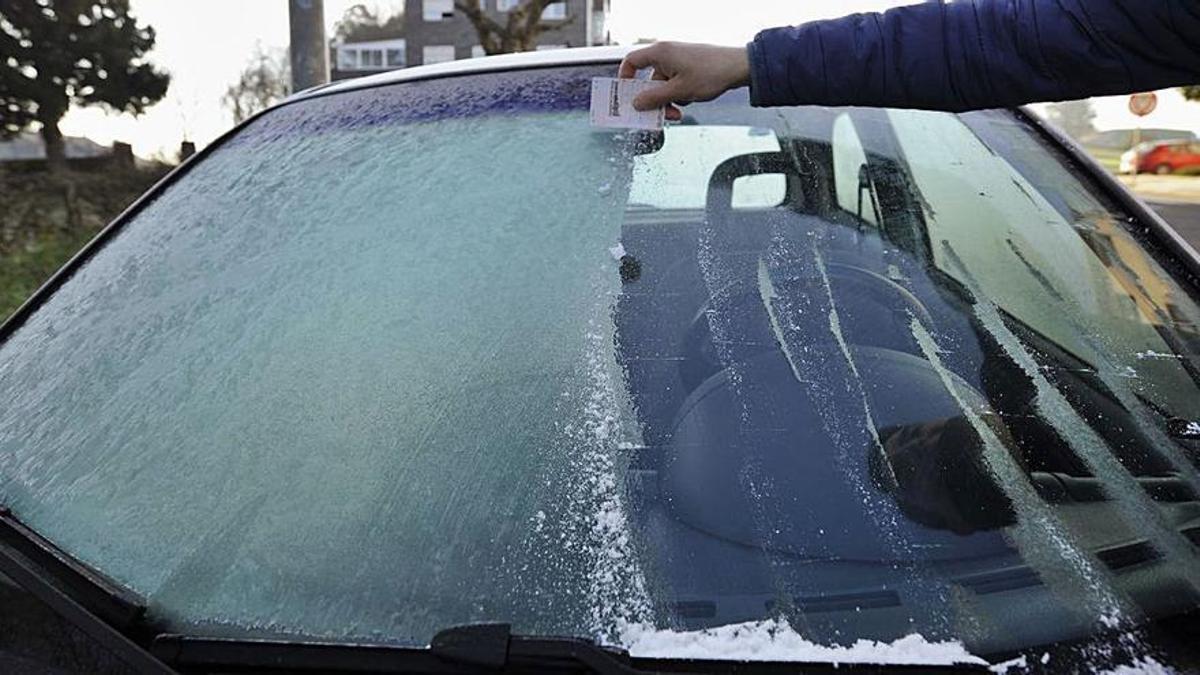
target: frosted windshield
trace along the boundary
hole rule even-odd
[[[749,635],[810,647],[914,638],[952,660],[1097,634],[1192,608],[1189,596],[1162,589],[1200,586],[1194,540],[1200,533],[1200,478],[1186,424],[1200,419],[1195,357],[1197,308],[1177,269],[1010,113],[951,115],[874,110],[750,109],[742,93],[688,107],[686,123],[655,134],[595,132],[587,126],[588,78],[611,70],[597,67],[458,77],[335,94],[287,105],[260,118],[218,147],[138,212],[0,347],[0,500],[43,535],[146,598],[154,624],[175,632],[368,639],[423,646],[440,627],[502,621],[525,633],[587,636],[660,655],[684,654],[702,639]]]

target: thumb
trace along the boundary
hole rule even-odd
[[[658,86],[647,89],[636,96],[633,102],[633,107],[639,111],[646,111],[664,107],[676,101],[680,94],[679,79],[665,81]]]

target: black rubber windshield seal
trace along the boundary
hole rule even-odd
[[[119,659],[139,673],[169,673],[173,671],[126,635],[137,628],[145,615],[145,605],[140,597],[75,559],[27,527],[6,508],[0,508],[0,573],[35,597],[53,611],[90,636]]]

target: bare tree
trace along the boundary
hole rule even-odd
[[[235,123],[240,123],[256,113],[269,107],[290,94],[290,75],[289,61],[286,55],[279,51],[273,53],[265,50],[259,45],[249,63],[234,84],[230,85],[222,99],[222,103],[231,110]]]
[[[575,20],[574,15],[568,15],[565,19],[548,22],[542,20],[542,15],[546,7],[562,0],[525,0],[518,6],[508,11],[504,23],[492,19],[479,6],[478,0],[455,0],[455,8],[470,20],[478,33],[480,44],[488,55],[536,50],[538,36],[544,32],[568,25]]]
[[[378,12],[364,4],[359,3],[346,9],[342,17],[335,25],[331,42],[336,43],[391,39],[403,35],[405,18],[403,13],[396,13],[386,17],[380,16]]]
[[[1050,104],[1047,108],[1047,116],[1049,120],[1060,127],[1070,136],[1077,139],[1081,138],[1096,131],[1094,126],[1095,112],[1090,101],[1085,99],[1061,102]]]

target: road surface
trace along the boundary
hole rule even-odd
[[[1185,239],[1196,249],[1200,252],[1200,203],[1164,202],[1148,201],[1149,205]]]

